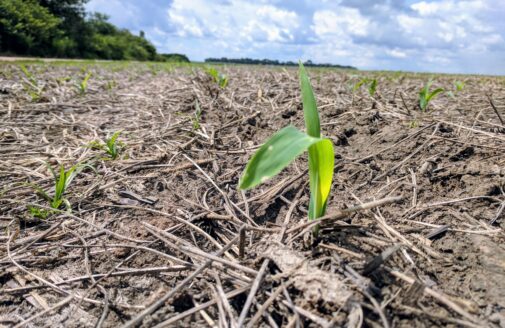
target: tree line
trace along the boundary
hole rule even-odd
[[[209,58],[205,59],[205,63],[227,63],[238,64],[261,65],[286,66],[298,66],[298,63],[291,61],[287,61],[285,62],[277,60],[263,59],[259,59],[243,58],[235,59],[223,57],[221,58]],[[345,69],[356,69],[355,67],[351,66],[333,64],[323,63],[314,63],[310,60],[306,60],[303,64],[309,67],[329,67]]]
[[[153,44],[146,39],[143,31],[138,35],[134,35],[126,29],[120,29],[109,22],[106,15],[99,13],[85,13],[85,3],[89,0],[0,0],[0,53],[6,55],[94,59],[157,61],[177,61],[190,62],[185,55],[175,54],[158,54]]]

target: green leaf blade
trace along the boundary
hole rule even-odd
[[[302,94],[302,99],[306,131],[309,136],[316,138],[320,138],[320,124],[319,115],[317,110],[317,106],[312,86],[311,85],[306,71],[303,65],[300,60],[299,64],[299,68],[300,82]]]
[[[310,179],[311,201],[309,205],[309,219],[312,220],[324,215],[326,208],[327,202],[330,192],[332,183],[334,166],[334,150],[332,142],[328,139],[321,139],[320,141],[309,148],[309,173]]]
[[[445,90],[442,88],[438,88],[436,89],[430,93],[428,97],[427,98],[428,103],[433,98],[440,93],[444,92]]]
[[[369,94],[372,98],[375,95],[377,87],[377,80],[375,79],[373,79],[370,84],[368,91],[369,91]]]
[[[262,145],[249,161],[240,180],[239,185],[239,189],[250,189],[276,175],[296,158],[314,144],[320,141],[320,139],[312,137],[302,132],[293,126],[287,126],[273,135],[266,143]]]

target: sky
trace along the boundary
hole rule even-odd
[[[272,59],[283,61],[311,60],[317,63],[327,63],[349,65],[368,70],[398,70],[426,72],[488,74],[505,75],[505,0],[375,0],[259,0],[255,1],[237,0],[89,0],[86,10],[106,13],[113,24],[137,34],[142,30],[160,53],[184,53],[193,61],[201,61],[209,57]]]

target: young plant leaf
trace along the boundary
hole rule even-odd
[[[331,186],[333,173],[334,159],[334,151],[331,141],[327,140],[309,147],[309,172],[311,196],[309,206],[309,221],[320,216],[324,215],[327,200]],[[320,138],[320,123],[315,98],[312,87],[303,64],[300,61],[300,77],[304,115],[307,132],[310,136]]]
[[[374,79],[373,80],[372,79],[368,88],[369,94],[372,98],[375,95],[377,87],[377,81],[378,80]]]
[[[328,197],[331,189],[334,165],[334,151],[332,142],[328,139],[321,139],[320,134],[320,122],[313,90],[303,64],[300,61],[300,81],[305,122],[307,134],[302,132],[290,125],[274,134],[265,144],[261,146],[248,163],[239,182],[239,188],[244,189],[249,189],[265,181],[278,173],[307,149],[309,153],[309,167],[310,189],[311,193],[309,207],[309,221],[324,215],[326,209]],[[317,235],[317,226],[314,231]]]
[[[465,85],[465,83],[461,81],[456,81],[454,84],[457,92],[459,92],[463,90]]]
[[[428,102],[438,94],[444,92],[444,89],[442,88],[438,88],[436,89],[430,93],[429,94],[427,98],[427,100]]]
[[[111,156],[112,159],[116,159],[118,157],[119,153],[117,145],[117,139],[121,133],[123,131],[121,130],[117,131],[110,137],[110,138],[106,140],[106,148],[107,153]]]
[[[430,101],[437,95],[445,91],[443,88],[438,88],[431,92],[430,93],[430,88],[433,82],[430,79],[420,91],[419,94],[419,105],[422,111],[426,111]]]
[[[321,137],[320,136],[320,124],[319,115],[317,110],[317,106],[312,87],[305,69],[303,65],[300,60],[299,66],[300,66],[299,72],[302,97],[303,107],[305,123],[306,127],[306,133],[310,136],[317,138]]]
[[[241,178],[239,184],[239,188],[244,189],[249,189],[254,187],[274,176],[291,163],[294,159],[305,151],[311,146],[321,141],[321,139],[312,137],[302,132],[293,126],[287,126],[273,135],[268,141],[263,144],[253,156],[247,165]]]
[[[309,205],[309,219],[312,220],[324,215],[326,209],[327,201],[331,188],[334,166],[334,151],[332,142],[328,139],[320,139],[320,141],[309,148],[309,169],[311,197]]]

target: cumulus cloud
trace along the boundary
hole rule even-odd
[[[87,8],[108,13],[113,22],[136,31],[143,29],[161,52],[182,52],[188,54],[192,59],[201,60],[207,57],[248,57],[286,60],[311,59],[315,61],[353,65],[366,69],[395,69],[468,73],[505,73],[505,2],[489,0],[329,0],[298,1],[282,0],[173,0],[168,3],[163,0],[153,0],[141,5],[135,0],[90,0]]]
[[[256,4],[242,0],[235,0],[211,3],[203,0],[174,0],[167,11],[168,17],[180,36],[187,36],[199,38],[205,37],[232,41],[234,38],[236,43],[245,41],[254,42],[289,42],[294,41],[294,33],[299,27],[298,16],[296,12],[282,9],[269,4]]]

